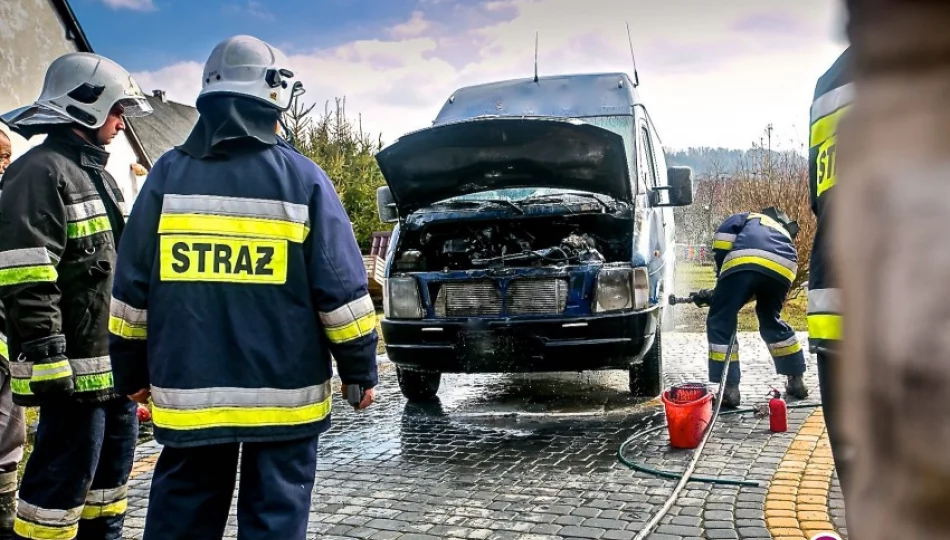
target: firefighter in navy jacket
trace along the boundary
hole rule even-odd
[[[330,426],[332,354],[344,385],[359,385],[366,393],[360,409],[370,405],[377,380],[375,310],[368,293],[367,276],[349,219],[326,173],[275,134],[281,113],[303,89],[279,51],[251,36],[237,36],[218,43],[208,59],[197,104],[200,119],[185,144],[164,154],[155,164],[132,211],[119,251],[110,320],[111,346],[117,389],[143,402],[150,393],[155,439],[164,446],[155,471],[143,538],[220,538],[226,524],[241,450],[238,526],[241,538],[304,540],[315,473],[318,436]]]
[[[748,212],[732,215],[721,224],[714,236],[713,249],[717,279],[707,319],[707,334],[709,350],[709,375],[711,381],[722,382],[725,357],[732,334],[736,330],[738,313],[745,304],[754,299],[761,335],[767,344],[778,374],[787,376],[786,392],[801,399],[808,396],[803,380],[805,366],[803,350],[792,328],[781,319],[781,311],[797,271],[797,254],[793,241],[799,227],[782,212],[770,207],[759,213]],[[738,342],[733,347],[728,373],[725,378],[724,406],[737,407],[741,401],[739,387],[741,370],[739,361]]]

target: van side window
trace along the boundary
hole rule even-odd
[[[647,127],[644,124],[641,128],[641,138],[643,143],[648,173],[648,180],[650,188],[656,188],[658,185],[658,175],[656,169],[655,156],[652,144]]]

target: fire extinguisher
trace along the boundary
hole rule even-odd
[[[769,407],[770,429],[773,432],[787,432],[787,409],[786,402],[781,398],[781,394],[778,390],[773,388],[770,394],[772,397],[769,401]]]

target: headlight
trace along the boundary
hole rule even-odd
[[[423,311],[418,287],[415,279],[410,277],[388,278],[384,285],[384,317],[395,319],[419,319],[423,317]]]
[[[595,304],[594,309],[597,313],[629,309],[645,309],[649,303],[649,278],[645,267],[636,268],[602,268],[598,274],[595,290]]]

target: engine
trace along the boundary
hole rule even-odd
[[[568,220],[536,219],[487,222],[475,224],[453,223],[432,223],[404,242],[394,262],[394,269],[398,271],[438,271],[572,265],[585,263],[608,262],[624,255],[629,235],[624,235],[620,238],[604,238],[591,229],[595,228]],[[614,222],[615,230],[626,230],[621,224]]]

